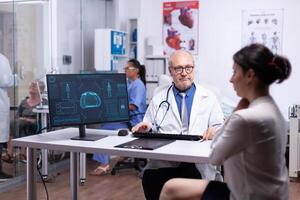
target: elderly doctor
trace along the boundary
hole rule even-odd
[[[132,128],[133,133],[136,131],[147,132],[151,131],[165,133],[203,135],[204,139],[212,139],[216,128],[223,123],[223,114],[216,97],[213,93],[194,82],[194,73],[195,69],[193,57],[189,52],[182,50],[178,50],[171,55],[169,61],[169,71],[173,80],[172,84],[156,94],[151,101],[144,118],[142,122]],[[221,179],[219,172],[212,165],[204,164],[182,163],[165,161],[151,160],[147,165],[144,172],[142,182],[145,196],[147,200],[159,199],[160,192],[165,182],[174,177],[190,177],[207,179],[212,180],[217,179]]]
[[[5,55],[0,54],[0,72],[1,70],[0,77],[0,131],[1,129],[0,136],[0,181],[2,181],[6,179],[7,178],[11,178],[12,176],[7,174],[2,171],[2,151],[3,147],[7,142],[9,138],[9,127],[10,123],[9,112],[9,98],[7,94],[7,88],[12,87],[14,83],[14,77],[11,70],[8,59],[4,56]]]

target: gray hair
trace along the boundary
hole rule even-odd
[[[168,64],[169,67],[172,67],[173,66],[172,59],[176,54],[187,54],[191,56],[193,60],[194,63],[194,58],[192,54],[188,51],[181,49],[182,50],[177,50],[172,53],[169,57]]]

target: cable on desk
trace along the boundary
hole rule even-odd
[[[45,128],[38,129],[35,134],[39,134],[44,130],[50,128],[48,127],[43,127]]]

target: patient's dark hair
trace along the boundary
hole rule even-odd
[[[276,81],[279,83],[283,82],[284,80],[288,78],[291,72],[291,65],[288,59],[282,56],[278,55],[274,55],[268,48],[261,44],[253,44],[244,47],[234,54],[233,58],[234,62],[242,68],[244,72],[248,71],[249,69],[253,69],[258,78],[265,84],[269,85]]]
[[[138,75],[139,73],[140,78],[146,87],[146,70],[144,65],[141,65],[139,61],[135,59],[130,59],[128,62],[132,63],[133,67],[139,69]]]

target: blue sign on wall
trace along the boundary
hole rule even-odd
[[[111,31],[111,54],[114,55],[124,55],[125,53],[125,45],[126,47],[125,40],[126,34],[123,32],[115,31]]]

